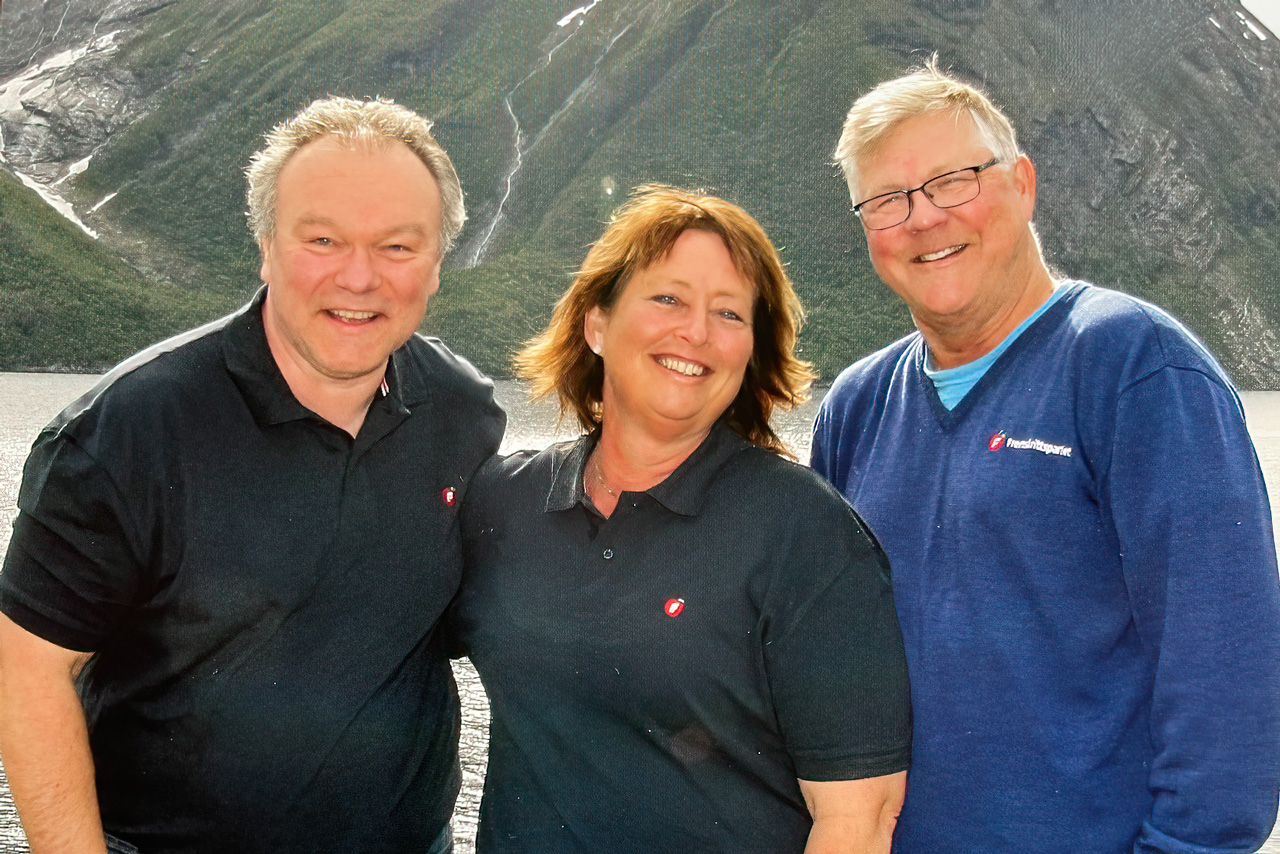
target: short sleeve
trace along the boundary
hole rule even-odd
[[[880,776],[906,770],[910,756],[910,710],[905,657],[884,553],[849,505],[829,488],[814,486],[814,497],[793,521],[785,562],[785,576],[771,595],[769,627],[764,640],[764,655],[776,712],[786,745],[801,779],[827,781]]]
[[[137,595],[143,573],[138,539],[129,520],[128,503],[104,468],[78,445],[63,435],[41,437],[27,462],[19,498],[19,512],[0,578],[0,610],[21,627],[59,646],[79,651],[95,651]]]

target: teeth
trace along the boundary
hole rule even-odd
[[[348,321],[364,321],[369,320],[377,316],[377,312],[342,310],[334,309],[329,312],[339,318]]]
[[[952,246],[932,253],[925,254],[918,256],[918,260],[927,262],[941,259],[950,255],[954,254],[964,248],[964,244]]]
[[[663,357],[658,359],[659,364],[665,368],[692,377],[702,376],[705,372],[705,367],[699,364],[671,358],[667,357]]]

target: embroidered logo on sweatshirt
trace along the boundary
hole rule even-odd
[[[999,451],[1003,449],[1016,450],[1030,450],[1053,456],[1072,457],[1073,449],[1069,446],[1054,444],[1035,438],[1020,439],[1009,437],[1005,431],[1000,431],[991,436],[987,443],[990,451]]]
[[[682,598],[672,598],[665,603],[664,612],[670,617],[677,617],[683,611],[686,601]]]

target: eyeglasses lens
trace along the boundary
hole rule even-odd
[[[976,169],[966,169],[936,177],[919,188],[938,208],[955,207],[973,200],[979,195],[980,185]],[[907,193],[899,191],[869,201],[860,208],[860,217],[868,229],[877,230],[893,227],[906,221],[910,215],[912,204]]]

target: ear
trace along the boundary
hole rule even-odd
[[[1020,155],[1013,168],[1015,183],[1022,205],[1025,218],[1029,221],[1033,218],[1036,196],[1036,174],[1034,165],[1026,155]]]
[[[434,296],[438,291],[440,286],[440,275],[442,267],[442,258],[438,257],[431,266],[428,276],[426,295],[428,297]]]
[[[608,323],[607,315],[598,305],[589,310],[584,319],[584,336],[589,349],[598,355],[602,353],[605,334]]]
[[[261,240],[259,244],[261,262],[259,274],[260,278],[263,283],[269,284],[269,270],[272,244],[270,236]]]

